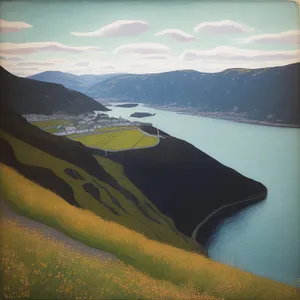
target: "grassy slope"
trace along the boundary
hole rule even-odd
[[[42,235],[35,230],[22,227],[13,221],[4,221],[1,227],[5,229],[1,235],[1,264],[0,268],[4,283],[4,297],[8,299],[92,299],[162,299],[170,298],[179,300],[183,299],[216,300],[212,297],[199,296],[191,289],[177,286],[169,282],[154,279],[121,262],[102,260],[68,248],[63,245]]]
[[[70,205],[53,193],[24,178],[15,171],[1,164],[0,169],[0,176],[1,180],[0,193],[2,199],[6,200],[9,206],[21,214],[37,220],[55,228],[93,247],[98,248],[116,255],[124,262],[131,265],[135,268],[134,272],[139,271],[146,273],[146,279],[150,276],[156,280],[166,280],[171,283],[170,292],[174,285],[184,290],[184,286],[197,291],[199,295],[208,295],[228,300],[258,300],[262,299],[269,300],[293,300],[299,299],[296,289],[283,284],[242,271],[238,269],[214,262],[198,254],[184,251],[146,238],[145,236],[113,222],[104,220],[89,211],[80,209]],[[70,260],[67,259],[68,255],[58,249],[58,258],[65,267],[66,272],[75,267],[75,275],[79,276],[69,277],[64,283],[73,291],[73,278],[88,281],[90,285],[97,286],[95,279],[91,274],[99,273],[99,278],[103,275],[99,269],[100,265],[91,266],[87,260],[74,259],[70,254]],[[38,251],[37,261],[51,265],[47,273],[52,272],[53,249],[44,246],[42,252],[45,253],[45,257]],[[124,272],[115,272],[114,268],[104,268],[105,272],[112,272],[117,277],[113,283],[109,280],[108,285],[110,289],[114,290],[120,279],[126,285]],[[18,249],[22,249],[14,258],[18,262],[12,266],[20,264],[23,268],[28,259],[23,257],[24,253],[23,248],[19,245]],[[59,291],[58,282],[47,287],[47,280],[43,282],[49,291],[56,287]],[[147,279],[150,286],[161,283],[152,281]],[[44,286],[35,282],[41,293]],[[32,271],[32,264],[28,264],[26,271]],[[35,245],[31,245],[29,250],[35,250]],[[167,294],[162,295],[164,300],[168,298]],[[155,292],[153,292],[153,299],[157,299]],[[45,273],[37,278],[45,278]],[[78,284],[78,289],[82,289],[82,285]],[[79,274],[82,269],[87,270]],[[177,299],[172,295],[170,299]],[[140,273],[136,273],[138,279]],[[29,255],[33,260],[33,255]]]
[[[144,216],[136,207],[133,203],[126,198],[123,194],[116,190],[106,183],[101,181],[87,173],[82,169],[63,160],[57,158],[9,135],[0,130],[0,137],[8,141],[13,148],[18,161],[24,164],[43,167],[52,170],[58,176],[71,186],[73,190],[75,198],[81,207],[88,209],[94,212],[98,215],[106,219],[114,221],[146,235],[147,237],[166,242],[187,250],[194,250],[200,246],[187,237],[182,238],[182,236],[176,229],[172,220],[161,214],[138,190],[129,180],[126,180],[126,189],[138,194],[139,198],[144,206],[149,205],[157,212],[155,213],[148,209],[149,214],[160,221],[162,225],[155,223]],[[107,188],[110,192],[122,205],[131,215],[123,211],[113,204],[110,195],[104,189],[100,189],[101,199],[107,204],[114,207],[120,216],[114,214],[95,199],[82,188],[83,182],[93,182],[93,179],[101,185]],[[70,168],[76,171],[84,177],[85,181],[75,180],[64,172],[64,168]],[[115,166],[111,161],[111,167],[104,158],[102,161],[106,161],[106,168],[111,170],[112,175],[118,176],[118,172],[113,171]],[[170,229],[170,224],[176,232]]]

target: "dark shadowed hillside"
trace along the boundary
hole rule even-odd
[[[87,95],[97,98],[106,98],[136,102],[181,109],[193,113],[200,113],[208,115],[212,113],[217,117],[228,118],[234,120],[245,120],[300,127],[300,63],[286,65],[288,66],[249,70],[245,69],[232,69],[217,73],[205,73],[189,70],[176,71],[157,74],[131,75],[120,75],[101,82],[86,91]]]
[[[52,114],[56,112],[71,113],[77,113],[90,112],[94,110],[107,111],[108,109],[93,99],[81,93],[66,88],[59,84],[41,82],[25,78],[21,78],[13,75],[1,67],[0,70],[0,78],[2,90],[1,91],[2,102],[8,105],[20,114]]]
[[[167,135],[166,138],[162,138],[158,146],[146,149],[109,153],[108,158],[117,162],[124,166],[124,172],[128,177],[163,213],[172,218],[179,230],[190,237],[196,226],[212,212],[224,205],[240,201],[252,197],[257,197],[258,201],[265,199],[267,191],[266,187],[262,184],[244,176],[232,169],[224,165],[185,141]],[[198,240],[202,243],[207,241],[212,232],[212,228],[216,226],[219,220],[214,220],[214,224],[205,228],[200,230],[197,236]],[[102,151],[90,150],[96,154]],[[232,212],[226,211],[227,216]]]

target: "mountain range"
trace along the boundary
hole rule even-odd
[[[86,83],[82,84],[82,77],[58,72],[45,72],[29,77],[40,81],[57,82],[74,89],[79,89],[85,94],[96,99],[104,99],[112,101],[124,101],[144,103],[158,108],[175,109],[179,111],[207,116],[223,118],[232,120],[281,126],[300,127],[300,92],[299,88],[300,76],[300,62],[284,66],[256,69],[231,69],[216,73],[203,73],[191,70],[182,70],[156,74],[118,74],[112,75],[108,78],[103,75],[91,79],[85,77]]]
[[[300,127],[300,91],[299,87],[300,77],[300,63],[285,66],[250,70],[244,69],[232,69],[217,73],[204,73],[188,70],[170,72],[157,74],[139,75],[120,75],[100,82],[94,86],[92,91],[87,89],[86,94],[95,98],[104,98],[145,103],[150,105],[181,109],[188,112],[224,117],[226,115],[234,120],[238,118],[251,121],[264,122],[276,125],[287,125]]]

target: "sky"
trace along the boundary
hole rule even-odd
[[[296,3],[287,1],[224,2],[182,1],[107,1],[82,1],[76,0],[62,1],[48,0],[26,1],[0,1],[0,61],[2,66],[14,74],[21,76],[27,76],[49,70],[55,70],[77,74],[136,73],[154,73],[185,69],[192,69],[203,72],[217,72],[231,68],[258,68],[284,65],[300,61],[299,8]]]

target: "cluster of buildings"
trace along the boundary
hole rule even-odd
[[[54,128],[57,130],[53,134],[61,136],[69,135],[74,134],[86,134],[86,135],[95,133],[95,130],[98,129],[112,127],[120,127],[133,126],[140,127],[142,123],[136,122],[132,122],[122,118],[114,118],[110,117],[106,114],[102,113],[83,113],[85,114],[75,115],[56,114],[50,115],[40,115],[32,114],[22,115],[30,122],[44,121],[57,120],[63,120],[61,125],[49,125],[41,128],[45,130]],[[64,120],[71,120],[70,124],[65,124]]]
[[[37,114],[26,114],[22,116],[25,117],[28,122],[46,121],[53,120],[74,120],[78,117],[74,115],[58,114],[47,115]]]

